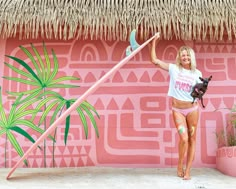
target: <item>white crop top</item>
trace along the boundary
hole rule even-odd
[[[169,85],[168,96],[170,96],[182,101],[193,101],[193,97],[191,95],[192,89],[195,84],[201,82],[199,78],[200,77],[202,77],[202,73],[198,70],[197,70],[194,72],[190,70],[184,69],[185,68],[179,69],[178,66],[175,64],[169,64],[169,70],[170,80]]]

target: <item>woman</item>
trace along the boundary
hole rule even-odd
[[[194,51],[190,48],[186,46],[181,47],[178,52],[176,59],[176,64],[167,63],[162,61],[156,57],[156,42],[160,37],[159,32],[152,42],[151,53],[151,58],[153,63],[158,66],[162,69],[168,71],[170,77],[168,94],[171,98],[172,103],[172,107],[173,119],[179,135],[179,141],[178,148],[179,157],[177,171],[177,175],[185,180],[190,180],[190,171],[195,154],[196,140],[196,133],[199,115],[198,105],[196,101],[192,103],[193,99],[191,95],[192,89],[196,83],[200,82],[199,77],[202,77],[202,73],[196,69],[196,63]],[[184,158],[187,153],[186,169],[184,171]]]

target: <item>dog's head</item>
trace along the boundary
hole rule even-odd
[[[203,86],[207,87],[208,85],[208,84],[212,78],[212,74],[210,77],[206,78],[199,77],[200,81],[201,80],[203,84]]]

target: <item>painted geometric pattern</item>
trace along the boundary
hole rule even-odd
[[[111,77],[101,85],[99,89],[90,95],[87,99],[96,109],[102,118],[97,119],[100,137],[96,138],[95,131],[90,126],[88,139],[86,139],[81,125],[75,112],[72,113],[71,127],[67,144],[64,146],[64,125],[59,125],[57,130],[56,145],[54,154],[56,167],[101,166],[130,167],[169,167],[176,166],[178,155],[178,136],[172,120],[169,97],[167,97],[168,83],[169,78],[167,73],[154,66],[150,61],[149,45],[147,46]],[[198,67],[206,78],[212,74],[213,78],[209,85],[209,89],[204,97],[205,109],[200,108],[200,119],[197,132],[197,143],[196,156],[194,162],[194,167],[215,167],[216,147],[216,138],[215,133],[222,128],[226,121],[226,113],[221,111],[213,111],[218,108],[231,107],[235,103],[236,83],[236,64],[235,53],[236,49],[233,42],[223,41],[219,43],[205,42],[173,41],[159,41],[157,51],[158,57],[169,62],[174,62],[178,48],[182,45],[189,45],[194,48],[197,59]],[[65,75],[72,75],[80,78],[80,80],[72,83],[80,85],[79,89],[60,90],[61,94],[75,98],[79,97],[115,65],[125,57],[125,52],[128,42],[106,41],[70,40],[72,41],[44,41],[48,48],[53,48],[59,60],[60,74]],[[2,75],[14,76],[2,62],[6,61],[15,64],[5,58],[4,54],[20,57],[24,57],[18,46],[30,47],[30,42],[37,46],[42,46],[42,40],[34,41],[9,39],[1,41],[5,48],[0,54]],[[0,167],[11,167],[18,161],[19,157],[9,143],[5,141],[5,137],[1,136],[0,141]],[[1,84],[3,91],[4,105],[7,111],[13,100],[4,91],[25,87],[13,82],[1,79]],[[28,156],[29,167],[44,167],[43,151],[37,149]],[[52,167],[52,142],[47,139],[46,148],[46,167]],[[21,137],[17,137],[26,152],[32,144]],[[33,132],[32,136],[38,137]]]

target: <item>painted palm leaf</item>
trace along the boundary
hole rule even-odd
[[[47,104],[47,108],[44,111],[39,122],[39,125],[41,125],[50,112],[53,112],[50,122],[50,124],[52,124],[58,116],[59,118],[64,109],[65,110],[69,108],[76,100],[77,99],[66,99],[64,98],[59,94],[55,92],[51,91],[46,91],[46,92],[42,94],[38,97],[42,97],[47,96],[37,105],[36,109],[40,110],[42,108]],[[99,118],[101,118],[100,117],[96,110],[89,102],[85,101],[84,101],[76,109],[81,121],[83,125],[84,131],[86,138],[88,137],[88,126],[87,119],[89,119],[93,126],[95,130],[97,138],[98,136],[99,138],[99,133],[94,114]],[[65,132],[64,139],[65,145],[67,142],[67,140],[70,127],[70,114],[66,119]]]
[[[24,68],[24,70],[15,67],[10,64],[5,62],[5,65],[11,69],[19,75],[19,77],[12,77],[4,76],[3,78],[14,81],[31,86],[31,89],[29,90],[14,92],[16,91],[7,91],[11,94],[14,95],[27,94],[31,94],[24,100],[26,101],[40,94],[44,90],[48,88],[75,88],[80,86],[69,84],[65,84],[62,82],[73,80],[79,80],[79,78],[71,76],[56,77],[58,72],[58,66],[59,68],[58,60],[54,51],[51,49],[52,56],[51,60],[47,50],[47,48],[43,42],[43,55],[40,55],[38,51],[32,43],[31,47],[34,53],[34,54],[24,47],[20,46],[21,49],[26,55],[32,64],[32,68],[24,61],[16,57],[12,56],[6,55],[8,58],[13,60]]]
[[[45,131],[41,129],[35,125],[32,121],[25,119],[26,116],[32,117],[31,116],[37,113],[37,109],[30,109],[29,106],[31,105],[32,101],[27,102],[23,104],[19,104],[20,99],[21,101],[22,95],[21,95],[16,99],[15,103],[13,103],[8,115],[8,117],[4,109],[2,101],[1,88],[0,86],[0,136],[4,135],[5,134],[15,150],[16,150],[17,154],[21,157],[25,154],[24,153],[19,143],[16,138],[16,134],[20,134],[21,135],[33,143],[35,142],[35,141],[28,132],[24,129],[21,127],[25,127],[33,130],[41,134]],[[27,161],[25,159],[24,163],[27,165]]]
[[[52,114],[50,125],[54,122],[56,118],[60,116],[63,111],[71,106],[76,100],[71,100],[64,99],[59,93],[51,91],[54,89],[63,88],[75,88],[80,86],[69,84],[64,83],[72,80],[79,80],[79,78],[71,76],[65,76],[57,77],[59,65],[55,52],[51,49],[51,55],[48,54],[48,50],[43,42],[43,52],[41,55],[32,43],[31,46],[31,52],[21,45],[20,48],[23,51],[30,61],[30,64],[28,64],[24,61],[16,57],[7,55],[8,58],[16,62],[19,66],[19,68],[7,63],[4,64],[16,73],[17,73],[19,77],[12,77],[4,76],[3,78],[23,84],[29,86],[31,88],[29,90],[21,91],[8,91],[9,94],[17,96],[22,95],[22,94],[27,96],[24,99],[19,101],[18,104],[24,104],[31,102],[31,104],[37,103],[36,106],[36,112],[31,112],[32,116],[31,121],[35,119],[37,113],[42,111],[42,115],[39,121],[38,127],[33,126],[28,123],[23,123],[35,130],[39,132],[42,130],[36,130],[44,121],[44,129],[46,130],[47,126],[46,121],[46,117],[50,114]],[[98,117],[99,116],[94,107],[87,102],[83,102],[77,109],[79,115],[83,125],[85,133],[86,139],[88,136],[88,126],[87,119],[89,119],[95,129],[97,137],[99,136],[94,114]],[[66,145],[69,130],[70,126],[70,115],[66,118],[65,135],[64,141]],[[15,118],[18,122],[22,121],[20,118],[24,117],[27,112],[26,110],[24,113],[19,111],[17,115],[12,117],[11,119]],[[14,123],[14,131],[20,133],[26,137],[30,137],[17,127],[16,123]],[[6,117],[2,112],[2,123],[6,122],[5,121]],[[22,111],[25,108],[21,106],[20,110]],[[44,143],[44,148],[46,145]],[[43,152],[46,153],[46,150]],[[46,154],[44,157],[46,158]]]

